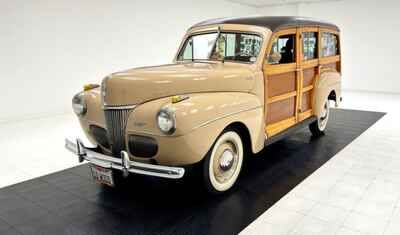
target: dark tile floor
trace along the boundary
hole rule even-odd
[[[381,113],[338,109],[333,110],[326,135],[318,138],[312,138],[307,128],[269,147],[247,161],[237,185],[233,190],[221,196],[211,196],[206,194],[195,176],[185,178],[177,181],[138,176],[131,176],[129,185],[117,189],[100,186],[92,181],[87,164],[4,188],[0,190],[0,234],[200,234],[235,234],[239,232],[309,175],[317,169],[384,115]]]

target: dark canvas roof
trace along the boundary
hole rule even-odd
[[[272,31],[277,31],[281,29],[296,26],[319,26],[331,28],[335,30],[339,31],[339,28],[335,25],[327,22],[321,21],[311,18],[291,16],[258,16],[254,17],[250,17],[230,18],[222,18],[214,19],[203,21],[191,27],[206,26],[206,25],[221,24],[239,24],[252,25],[264,27],[268,28]]]

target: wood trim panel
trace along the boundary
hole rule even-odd
[[[340,61],[341,57],[340,59],[340,55],[334,55],[336,56],[322,57],[319,59],[321,65],[322,64],[327,64],[336,62]]]
[[[274,75],[283,73],[292,72],[296,71],[296,63],[282,64],[269,65],[267,61],[264,65],[264,74],[268,76],[269,75]]]
[[[297,81],[296,88],[296,98],[295,115],[297,121],[298,119],[298,115],[300,105],[301,107],[302,100],[301,89],[303,85],[302,86],[303,80],[303,74],[301,70],[297,70],[297,78],[296,83]]]
[[[297,118],[293,117],[278,122],[273,124],[269,125],[266,126],[266,132],[270,135],[268,136],[272,136],[279,133],[280,132],[296,124],[296,119]]]
[[[296,61],[297,65],[296,72],[296,88],[297,94],[296,98],[295,115],[296,121],[298,120],[298,116],[299,108],[300,107],[302,102],[301,99],[302,99],[301,90],[303,82],[303,73],[301,68],[302,62],[303,52],[300,28],[297,28],[296,35]]]
[[[302,27],[300,29],[299,27],[299,31],[302,33],[303,32],[318,32],[319,27]]]
[[[295,97],[291,97],[286,99],[285,99],[268,104],[267,103],[268,114],[266,118],[266,123],[267,125],[275,123],[283,120],[288,118],[295,117],[295,107],[296,101]]]
[[[293,84],[281,81],[279,85],[273,84],[277,87],[286,83],[290,86],[285,93],[283,88],[274,94],[269,91],[265,100],[266,102],[266,125],[265,129],[269,137],[274,135],[312,116],[313,112],[314,88],[321,70],[331,69],[335,68],[340,70],[341,58],[340,54],[335,56],[321,57],[321,36],[323,32],[332,33],[339,36],[339,32],[328,28],[315,27],[305,27],[293,28],[282,30],[273,34],[267,48],[265,59],[270,51],[274,40],[279,36],[291,34],[296,34],[296,63],[287,64],[269,65],[266,59],[263,67],[264,71],[265,85],[266,92],[274,81],[271,77],[281,75],[286,76],[290,73],[295,73],[295,88],[292,92]],[[304,32],[316,32],[318,36],[317,41],[318,57],[310,60],[303,61],[303,56],[301,34]],[[339,54],[340,52],[340,37],[339,39]],[[294,107],[293,113],[290,109]],[[293,75],[288,75],[293,79]],[[293,117],[288,116],[293,114]]]
[[[266,126],[270,123],[274,122],[276,123],[280,121],[285,118],[293,118],[290,116],[295,116],[296,112],[296,109],[294,101],[297,94],[296,87],[296,75],[297,75],[296,71],[298,67],[298,63],[283,64],[273,65],[269,64],[267,59],[272,47],[274,40],[278,37],[283,35],[294,34],[298,37],[297,28],[288,29],[282,30],[273,34],[268,44],[264,58],[264,64],[263,66],[265,91],[268,92],[265,96],[265,120]],[[285,93],[278,95],[273,96],[269,90],[271,85],[274,81],[270,78],[273,76],[278,76],[284,73],[289,73],[294,72],[293,84],[294,83],[293,91],[289,91],[289,88]],[[298,46],[296,43],[296,61],[298,61],[297,56],[298,50]],[[271,133],[265,128],[267,135],[271,136]]]
[[[312,116],[312,109],[309,109],[309,110],[299,113],[299,121],[302,121]]]
[[[306,86],[312,85],[313,84],[313,80],[314,80],[317,74],[316,73],[316,67],[311,67],[313,68],[303,69],[303,89]]]
[[[319,63],[319,59],[317,58],[315,59],[307,60],[302,62],[302,66],[300,66],[304,69],[312,68],[313,67],[317,67]]]
[[[281,30],[278,32],[274,33],[274,40],[277,37],[284,35],[291,34],[296,34],[297,30],[297,28],[290,28],[292,29],[287,29]]]
[[[314,86],[312,85],[307,86],[302,88],[302,93],[307,92],[313,89]]]
[[[280,101],[293,97],[297,95],[297,91],[292,91],[294,92],[287,93],[282,95],[276,96],[270,98],[269,97],[267,102],[268,104]]]
[[[321,33],[325,32],[326,33],[331,33],[339,36],[340,33],[338,31],[334,30],[321,27],[319,29]]]
[[[311,95],[311,91],[307,91],[307,92],[302,93],[302,101],[300,109],[301,109],[300,112],[303,112],[307,110],[312,109],[312,105],[311,100],[312,99]]]
[[[295,72],[286,72],[288,73],[284,73],[273,75],[271,75],[267,77],[268,81],[268,85],[267,89],[268,93],[268,98],[272,98],[272,97],[286,94],[296,90],[296,76]]]

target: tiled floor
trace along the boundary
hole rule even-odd
[[[398,121],[400,113],[400,95],[387,95],[356,92],[343,94],[345,101],[342,107],[356,109],[383,111],[389,113],[380,120],[290,192],[245,229],[241,234],[374,234],[400,234],[400,126]]]
[[[72,115],[61,115],[37,119],[19,121],[17,122],[4,122],[0,124],[0,145],[1,153],[0,176],[0,188],[9,185],[13,184],[61,170],[77,165],[78,161],[70,155],[71,154],[64,150],[64,139],[68,136],[83,136],[76,118]]]

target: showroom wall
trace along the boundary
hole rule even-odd
[[[1,1],[0,16],[0,57],[1,77],[0,121],[31,118],[60,113],[71,112],[70,101],[74,93],[82,89],[82,85],[89,82],[100,82],[103,77],[109,73],[137,66],[153,65],[171,62],[179,43],[187,28],[199,21],[210,18],[253,14],[256,9],[221,0],[186,1],[182,0],[159,1],[153,0],[142,1],[68,0],[55,0],[51,1],[41,0],[31,1],[15,0],[13,1]]]
[[[350,90],[377,91],[381,92],[400,93],[400,81],[398,73],[400,57],[400,48],[399,44],[400,32],[400,19],[398,13],[400,6],[400,1],[394,0],[385,0],[381,1],[369,0],[343,0],[320,3],[313,3],[294,5],[267,7],[259,9],[259,14],[274,15],[297,15],[314,17],[327,20],[337,24],[341,28],[342,34],[343,76],[343,88]]]
[[[376,1],[372,0],[347,0],[318,3],[261,7],[251,7],[234,3],[224,0],[187,1],[183,0],[159,1],[154,0],[142,1],[130,1],[60,0],[48,1],[44,0],[30,1],[17,0],[13,1],[1,1],[0,14],[0,64],[1,72],[0,121],[31,118],[61,113],[71,112],[70,101],[73,94],[82,89],[82,85],[89,82],[99,82],[106,75],[112,72],[138,66],[161,64],[170,62],[186,29],[193,24],[204,19],[227,16],[260,15],[297,15],[310,16],[328,20],[338,24],[342,30],[343,66],[344,88],[354,90],[393,92],[400,93],[400,83],[396,69],[400,55],[400,48],[398,44],[400,21],[397,14],[400,4],[397,0]]]

